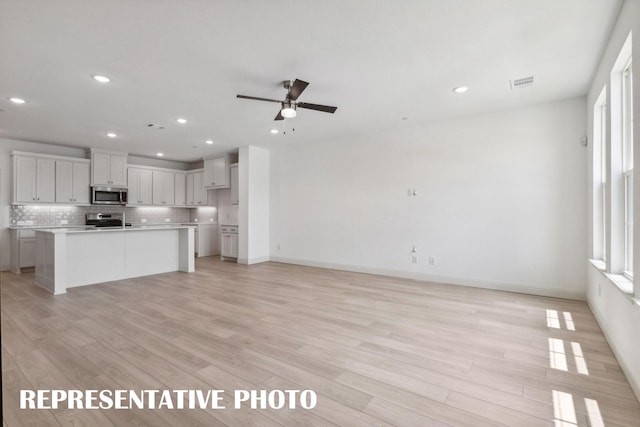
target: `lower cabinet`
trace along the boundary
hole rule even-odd
[[[19,274],[22,268],[33,267],[35,266],[35,230],[15,230],[11,230],[11,270]]]
[[[221,258],[233,258],[237,259],[238,255],[238,230],[237,226],[233,226],[223,225],[220,230],[221,240]]]

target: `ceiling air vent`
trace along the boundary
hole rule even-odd
[[[527,87],[531,86],[534,82],[534,76],[530,76],[528,77],[511,80],[510,81],[511,90]]]

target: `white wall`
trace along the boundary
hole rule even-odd
[[[637,334],[640,329],[640,305],[632,300],[631,296],[624,294],[589,263],[587,300],[636,395],[640,400],[640,341]],[[593,129],[593,105],[604,86],[609,84],[610,74],[622,46],[631,30],[633,32],[632,55],[635,64],[640,56],[640,1],[626,1],[616,23],[608,44],[603,54],[589,90],[587,101],[589,129]],[[640,133],[636,125],[640,122],[640,90],[638,66],[634,65],[634,122],[636,126],[634,133],[634,164],[640,164]],[[634,178],[634,221],[636,225],[640,220],[640,174],[635,173]],[[634,229],[634,271],[640,271],[640,227]],[[591,224],[593,220],[591,209],[593,200],[589,199],[589,243],[593,240]],[[593,194],[592,182],[589,178],[589,196]],[[589,160],[593,155],[589,146]],[[640,286],[636,281],[635,288],[639,290]],[[635,294],[640,297],[640,291]],[[591,160],[588,167],[592,167]]]
[[[270,214],[270,154],[268,150],[253,146],[246,146],[239,149],[238,173],[239,177],[239,248],[238,263],[253,264],[269,260]]]
[[[586,150],[579,142],[586,133],[586,110],[584,97],[555,103],[410,127],[391,133],[303,145],[292,143],[272,149],[271,180],[271,259],[279,261],[331,267],[554,296],[584,298],[586,277],[585,265],[587,233],[586,214]],[[412,245],[418,246],[418,264],[411,263]],[[416,198],[406,195],[409,187],[419,190]],[[428,257],[435,257],[435,265],[429,265]]]

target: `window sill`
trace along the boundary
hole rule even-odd
[[[601,260],[590,259],[591,264],[598,270],[621,292],[627,297],[629,298],[633,305],[640,306],[640,298],[636,298],[634,295],[633,286],[633,282],[629,278],[622,274],[614,274],[606,273],[606,264]]]
[[[600,271],[603,272],[606,270],[606,265],[604,261],[603,260],[595,259],[590,259],[591,264]]]
[[[605,275],[609,280],[611,282],[617,287],[624,293],[630,296],[633,296],[633,283],[625,276],[621,274],[615,274],[605,273]]]

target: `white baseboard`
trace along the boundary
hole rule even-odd
[[[270,261],[270,257],[266,256],[262,257],[248,258],[243,258],[239,257],[237,260],[238,263],[241,264],[249,265],[261,263]]]
[[[428,282],[432,282],[473,287],[486,289],[512,292],[542,296],[586,301],[586,292],[554,288],[538,285],[518,284],[460,277],[431,275],[422,273],[417,273],[394,270],[381,269],[343,264],[321,262],[309,260],[280,257],[270,257],[271,261],[276,262],[339,270],[395,277]]]
[[[607,328],[602,325],[607,325],[601,312],[587,299],[587,303],[596,320],[599,325],[602,332],[615,357],[630,385],[638,401],[640,401],[640,385],[631,374],[633,371],[628,366],[625,359],[619,356],[623,354],[618,347],[615,340],[610,335]]]

